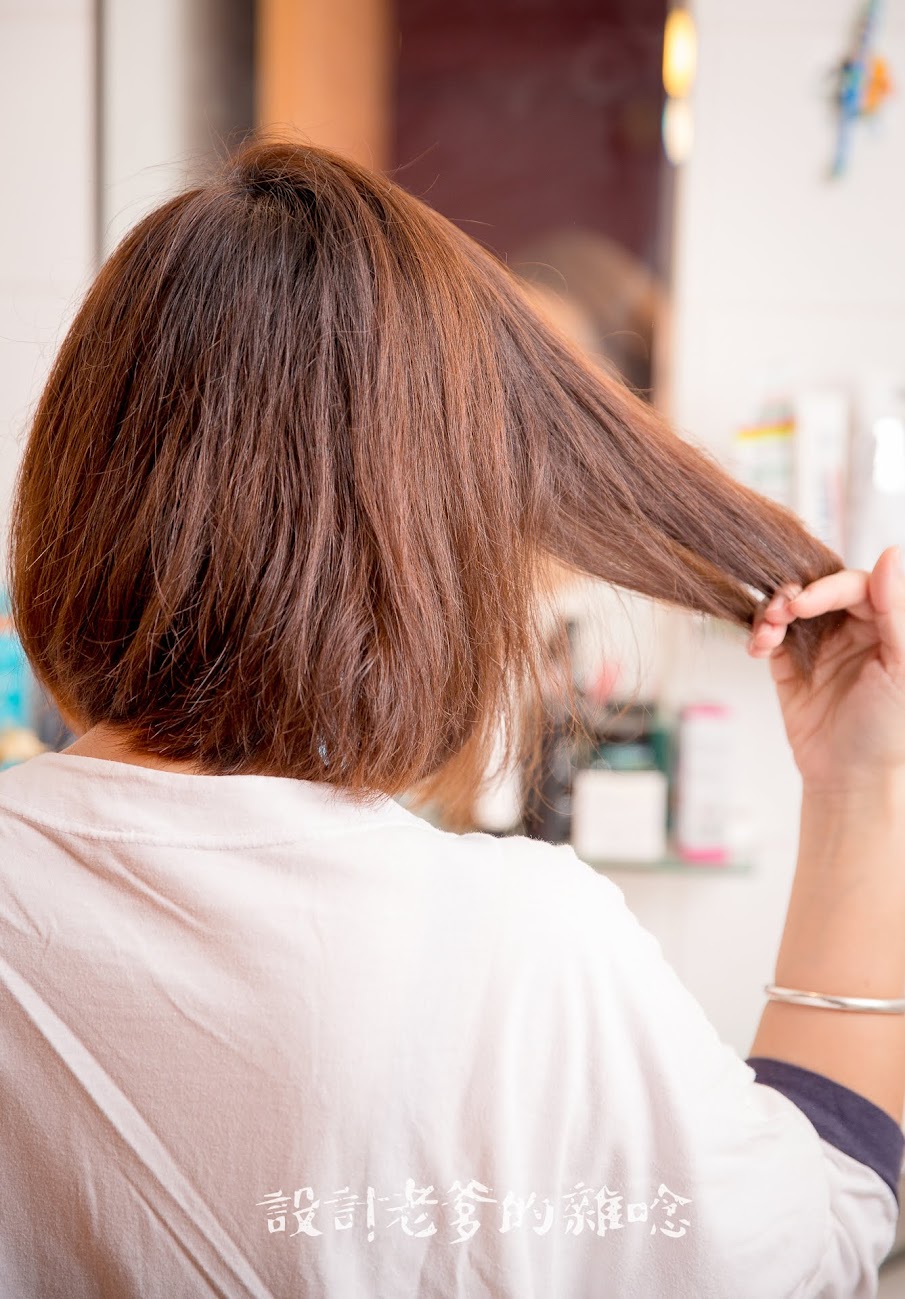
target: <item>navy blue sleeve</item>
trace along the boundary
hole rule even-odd
[[[902,1129],[891,1116],[861,1095],[821,1074],[782,1061],[761,1057],[750,1057],[746,1063],[755,1070],[756,1081],[780,1091],[806,1115],[821,1138],[859,1162],[873,1169],[890,1188],[898,1201],[905,1140]]]

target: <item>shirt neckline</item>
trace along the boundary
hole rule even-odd
[[[202,775],[147,767],[85,755],[47,751],[0,773],[0,807],[42,826],[93,839],[195,845],[213,848],[275,844],[385,826],[414,826],[429,829],[428,823],[391,797],[382,794],[371,804],[362,804],[349,791],[325,783],[263,775]]]

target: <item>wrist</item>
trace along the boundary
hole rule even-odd
[[[808,879],[807,892],[823,895],[826,888],[842,887],[850,900],[861,896],[868,906],[886,906],[901,926],[900,913],[905,912],[905,773],[876,771],[870,777],[849,773],[837,782],[804,785],[796,876],[803,888]]]
[[[802,800],[804,807],[822,808],[833,812],[834,817],[847,812],[858,814],[905,816],[905,768],[887,768],[859,769],[852,766],[819,780],[803,779]]]

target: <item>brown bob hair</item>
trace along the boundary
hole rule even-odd
[[[16,487],[9,583],[15,624],[39,680],[79,726],[107,723],[139,750],[211,773],[260,773],[332,783],[361,796],[403,793],[461,810],[481,784],[500,719],[541,688],[541,608],[551,560],[672,604],[749,625],[758,599],[791,579],[804,584],[840,568],[840,561],[783,509],[739,485],[617,380],[598,370],[537,314],[506,267],[452,224],[385,178],[340,157],[297,143],[257,140],[233,157],[212,180],[167,202],[136,225],[104,265],[66,337],[36,412]],[[834,619],[792,625],[788,642],[805,674]],[[509,725],[509,744],[536,753],[536,727]]]

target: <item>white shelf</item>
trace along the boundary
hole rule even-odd
[[[621,860],[597,860],[583,859],[594,869],[604,874],[617,873],[648,874],[654,873],[717,877],[728,875],[736,876],[750,873],[753,867],[748,860],[733,860],[723,863],[686,861],[675,855],[671,854],[654,861],[637,862]]]

